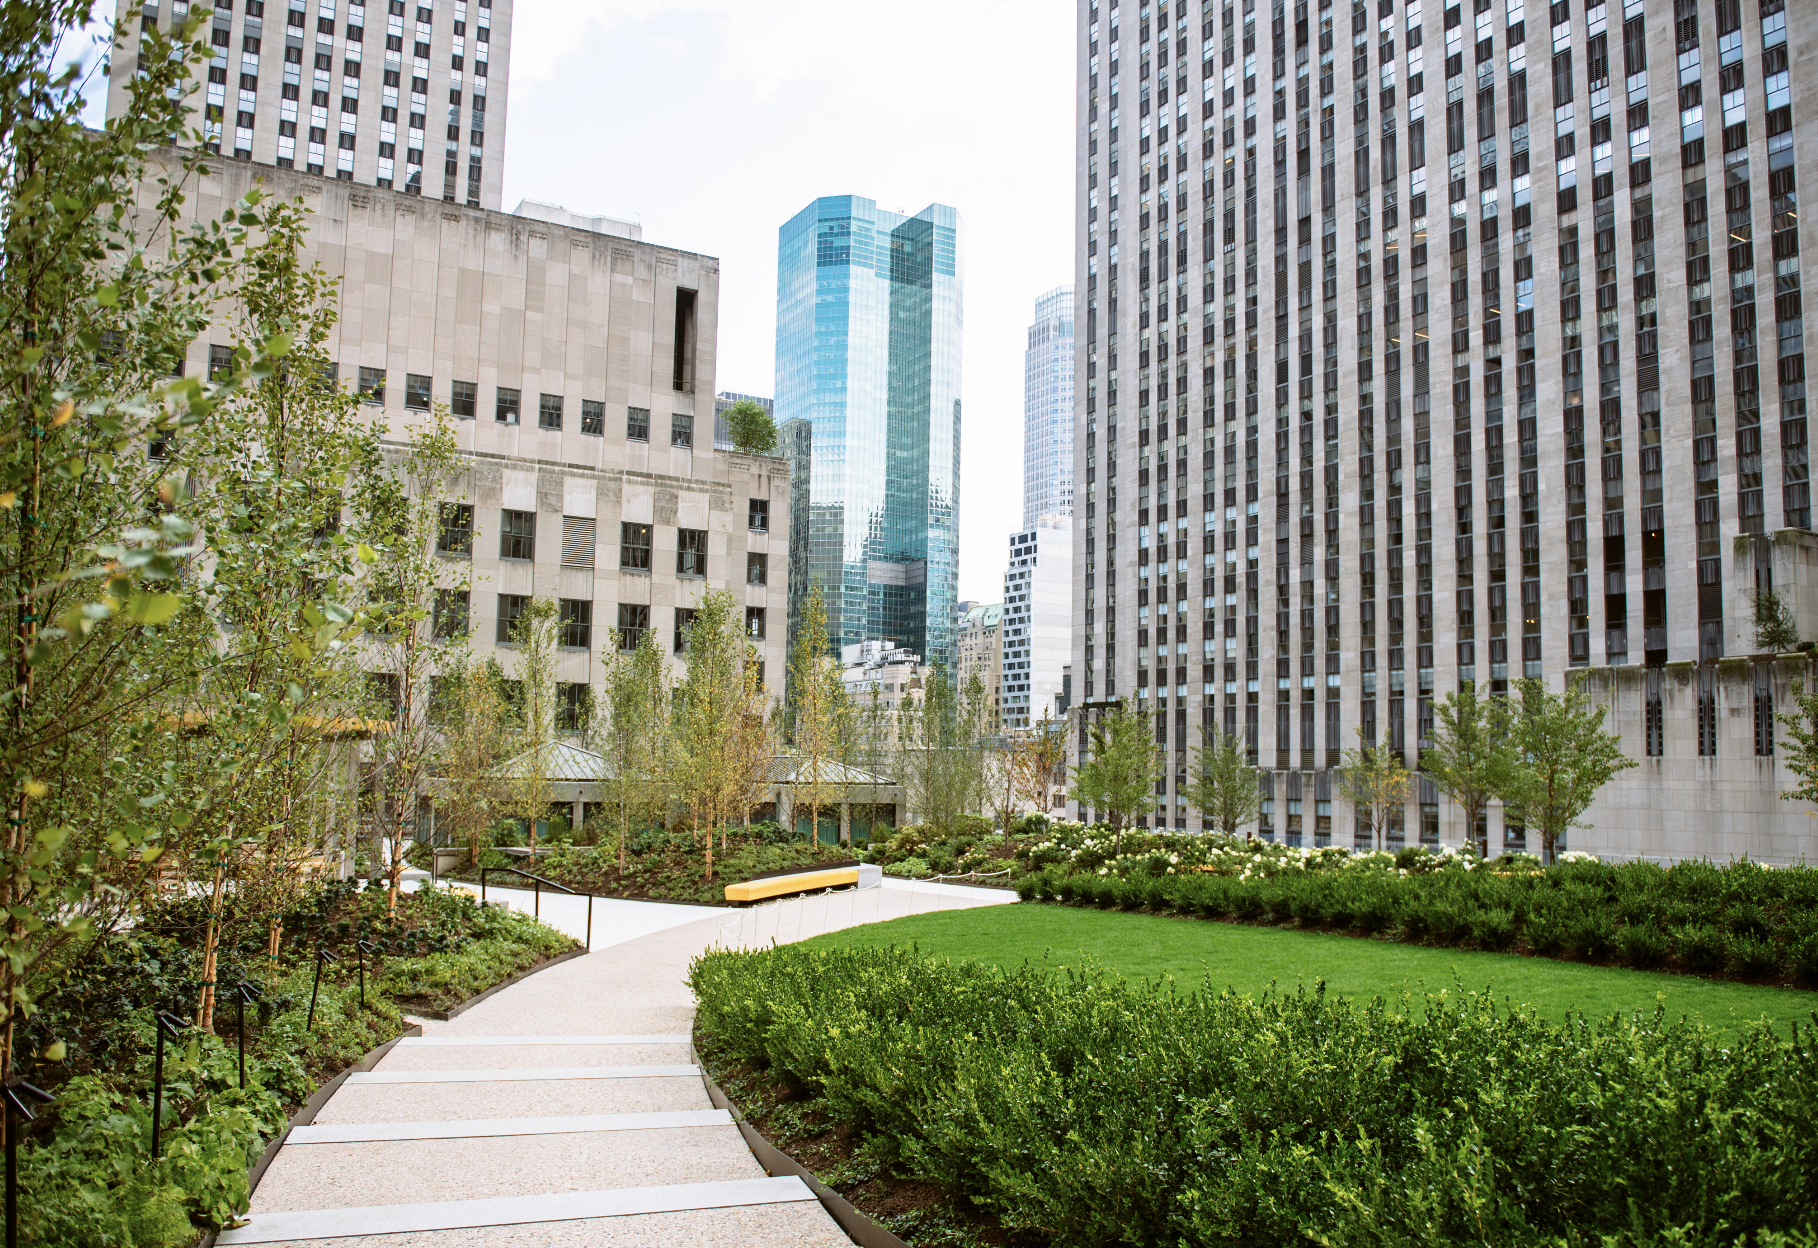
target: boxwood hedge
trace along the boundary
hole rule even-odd
[[[1017,884],[1022,899],[1352,931],[1435,945],[1524,951],[1543,956],[1619,960],[1640,968],[1669,967],[1748,980],[1783,975],[1818,985],[1818,870],[1802,867],[1777,871],[1746,862],[1721,867],[1705,862],[1607,864],[1580,860],[1541,869],[1495,870],[1494,865],[1405,871],[1386,866],[1242,876],[1214,874],[1102,875],[1051,869],[1028,875]]]
[[[709,1061],[764,1068],[868,1139],[900,1172],[934,1182],[995,1215],[1021,1241],[1057,1244],[1585,1245],[1818,1245],[1818,1052],[1802,1027],[1789,1043],[1760,1028],[1728,1048],[1694,1024],[1656,1016],[1550,1025],[1530,1013],[1500,1011],[1484,996],[1444,993],[1423,1012],[1388,1003],[1348,1004],[1318,990],[1262,999],[1118,981],[1097,973],[1010,972],[934,959],[909,950],[781,948],[758,953],[709,952],[691,967],[701,1045]]]

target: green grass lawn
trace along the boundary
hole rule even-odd
[[[1329,991],[1350,998],[1421,996],[1443,990],[1492,990],[1498,999],[1528,1005],[1555,1022],[1574,1012],[1596,1017],[1652,1012],[1659,998],[1672,1016],[1692,1015],[1727,1035],[1750,1021],[1767,1018],[1781,1035],[1790,1035],[1790,1023],[1811,1024],[1818,993],[1501,954],[1424,947],[1320,933],[1046,905],[1021,904],[917,915],[828,934],[810,942],[853,946],[916,945],[924,952],[1010,968],[1028,964],[1054,968],[1077,967],[1092,959],[1125,978],[1171,978],[1183,987],[1261,993],[1272,985],[1287,991],[1325,979]]]

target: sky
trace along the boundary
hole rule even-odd
[[[911,214],[936,201],[959,211],[964,289],[963,392],[959,573],[961,598],[1000,601],[1007,536],[1021,525],[1023,351],[1036,297],[1073,279],[1073,5],[1057,0],[920,0],[915,5],[838,3],[814,0],[518,0],[514,13],[503,207],[531,198],[641,222],[646,241],[717,256],[721,262],[717,389],[772,395],[777,227],[819,195],[858,194]]]

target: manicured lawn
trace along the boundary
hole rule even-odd
[[[1766,1017],[1784,1037],[1793,1021],[1812,1026],[1818,993],[1501,954],[1424,947],[1320,933],[1046,905],[1012,905],[918,915],[829,934],[809,943],[858,946],[915,945],[927,953],[1011,967],[1028,963],[1061,969],[1094,960],[1123,977],[1147,979],[1167,976],[1185,988],[1235,989],[1244,995],[1311,985],[1323,977],[1332,993],[1355,999],[1489,988],[1501,999],[1530,1006],[1556,1022],[1573,1011],[1597,1017],[1653,1011],[1658,998],[1673,1016],[1692,1015],[1727,1035],[1749,1022]]]

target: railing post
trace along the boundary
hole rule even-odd
[[[482,906],[485,906],[487,900],[486,891],[487,886],[486,879],[489,868],[480,867],[481,899]]]
[[[532,876],[533,880],[533,917],[540,919],[540,897],[541,877],[537,876]]]
[[[591,949],[591,930],[592,908],[594,899],[594,895],[589,891],[588,896],[587,918],[586,931],[586,949],[589,953]]]

